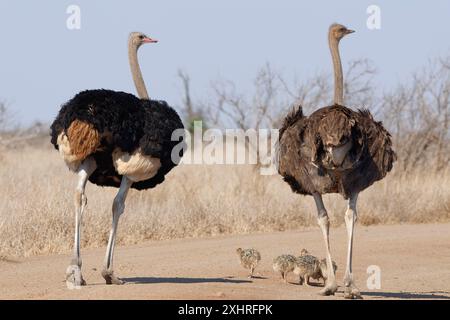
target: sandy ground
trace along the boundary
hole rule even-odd
[[[321,287],[308,287],[297,285],[295,275],[290,274],[290,284],[283,284],[271,268],[272,258],[282,253],[298,253],[303,246],[315,255],[323,256],[323,245],[319,228],[312,228],[307,230],[202,239],[178,240],[152,242],[142,245],[116,248],[115,273],[128,282],[121,286],[106,286],[100,274],[105,249],[83,250],[83,273],[88,285],[79,290],[67,290],[64,279],[65,271],[70,255],[41,256],[17,261],[0,261],[0,299],[342,299],[342,287],[333,297],[322,297],[317,294]],[[365,299],[450,299],[450,224],[430,224],[426,225],[404,225],[365,227],[358,226],[356,232],[354,267],[355,280]],[[237,262],[236,247],[254,247],[260,250],[263,259],[257,270],[258,278],[247,279],[247,273]],[[345,267],[346,239],[345,228],[331,229],[333,258],[338,264],[338,285],[342,285],[342,279]],[[381,268],[381,290],[371,290],[367,288],[367,268],[372,264]]]

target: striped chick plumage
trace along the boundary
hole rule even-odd
[[[282,280],[284,280],[284,282],[287,282],[287,275],[289,272],[293,272],[296,267],[297,263],[295,256],[288,254],[283,254],[274,259],[273,264],[273,270],[276,272],[280,272]]]
[[[299,276],[299,283],[309,285],[309,278],[317,279],[321,276],[320,265],[320,261],[315,257],[309,254],[305,254],[296,258],[296,268],[294,269],[294,273]]]
[[[327,270],[328,270],[327,267],[326,259],[325,258],[321,260],[320,261],[319,267],[320,269],[320,276],[318,279],[318,280],[322,278],[324,280],[324,284],[326,282],[328,273]],[[334,273],[336,273],[337,267],[337,265],[335,261],[332,261],[333,268]]]
[[[238,248],[236,251],[239,257],[239,261],[242,266],[247,269],[250,269],[250,273],[249,278],[253,277],[253,274],[254,270],[258,264],[261,259],[261,256],[258,250],[252,248],[246,249]]]

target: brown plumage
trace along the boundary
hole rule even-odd
[[[353,193],[361,191],[382,178],[391,170],[396,157],[395,153],[392,148],[391,136],[380,122],[376,122],[368,110],[362,110],[354,111],[344,106],[333,105],[319,109],[308,117],[304,117],[301,106],[293,110],[286,118],[280,131],[279,144],[279,172],[289,184],[294,192],[306,195],[332,193],[340,193],[346,200]],[[334,166],[325,147],[327,142],[337,145],[346,139],[352,142],[352,146],[340,167]]]
[[[68,140],[73,154],[78,160],[83,160],[90,154],[95,152],[100,145],[100,141],[99,134],[92,124],[77,119],[72,122],[67,131]]]

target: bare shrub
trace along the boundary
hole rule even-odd
[[[48,124],[37,121],[27,127],[21,127],[16,123],[14,114],[10,111],[5,103],[0,101],[0,154],[4,153],[12,149],[19,149],[27,145],[29,145],[43,142],[42,138],[48,136],[49,130],[49,126]]]
[[[393,136],[394,143],[399,159],[397,165],[401,171],[407,172],[420,166],[439,171],[444,169],[450,164],[450,135],[449,131],[450,111],[450,57],[432,60],[421,70],[414,74],[410,83],[399,85],[386,93],[375,90],[374,79],[377,70],[368,59],[351,60],[346,69],[344,88],[347,105],[353,108],[367,108],[372,112],[377,120],[381,120]],[[302,105],[305,114],[309,114],[320,107],[332,104],[332,77],[328,74],[319,74],[302,81],[290,80],[267,64],[258,71],[254,81],[253,91],[245,92],[238,89],[233,81],[223,79],[213,83],[208,100],[197,103],[196,110],[202,114],[208,123],[220,128],[238,128],[242,129],[277,128],[292,105]],[[190,105],[188,109],[194,109]]]
[[[399,165],[402,170],[408,172],[418,166],[438,171],[446,169],[450,163],[450,135],[449,131],[450,111],[450,68],[445,64],[445,60],[435,59],[420,71],[415,73],[410,84],[398,86],[383,96],[381,105],[384,120],[393,135],[399,157]]]

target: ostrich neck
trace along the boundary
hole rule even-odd
[[[133,79],[139,98],[144,99],[150,99],[146,88],[140,68],[137,55],[138,48],[130,43],[128,52],[131,71]]]
[[[329,44],[333,63],[334,71],[334,103],[336,104],[343,105],[344,95],[344,91],[343,76],[342,67],[339,50],[339,41],[335,38],[330,35],[329,38]]]

